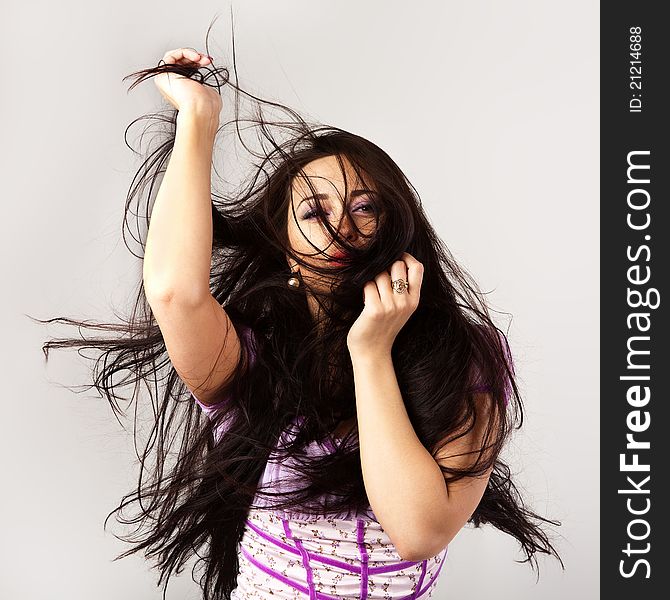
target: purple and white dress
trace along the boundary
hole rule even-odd
[[[379,599],[408,600],[418,598],[431,598],[448,551],[448,546],[432,557],[419,561],[403,560],[370,508],[363,513],[323,516],[270,509],[267,498],[257,495],[247,517],[246,528],[238,550],[239,565],[238,584],[230,597],[234,600],[261,599]],[[272,454],[267,463],[258,487],[282,491],[288,489],[292,478],[291,461],[275,462]],[[307,454],[313,456],[332,451],[331,440],[322,442],[314,441],[307,448]],[[205,405],[192,393],[193,398],[208,417],[221,405]],[[297,430],[294,422],[282,435],[280,442]],[[225,422],[216,432],[217,438],[225,434]],[[341,438],[332,437],[332,443],[341,444]],[[248,338],[250,329],[243,328],[243,335]]]

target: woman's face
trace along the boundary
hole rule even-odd
[[[333,155],[314,160],[303,167],[303,173],[295,177],[292,184],[292,205],[288,209],[288,240],[293,251],[307,263],[313,265],[337,266],[338,262],[332,262],[342,250],[335,245],[324,225],[320,222],[315,208],[317,200],[312,195],[318,194],[326,217],[335,231],[339,231],[339,236],[352,245],[359,246],[366,243],[376,227],[376,189],[363,172],[364,181],[360,178],[345,156],[341,158],[346,175],[348,197],[345,198],[345,183],[338,159]],[[308,278],[311,285],[324,284],[324,275],[316,273],[286,256],[293,271],[299,270],[303,278]],[[307,180],[311,183],[311,190]]]

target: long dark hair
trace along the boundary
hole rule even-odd
[[[225,402],[207,419],[170,363],[166,347],[141,283],[130,315],[119,323],[95,323],[62,317],[39,322],[56,322],[112,334],[107,336],[52,339],[42,346],[47,360],[50,347],[95,348],[101,353],[93,365],[92,384],[108,401],[117,419],[134,409],[136,445],[141,415],[150,410],[153,425],[141,455],[138,485],[112,512],[120,523],[136,526],[132,533],[119,537],[132,546],[114,560],[140,551],[160,569],[159,586],[181,572],[190,556],[199,556],[194,570],[204,565],[200,581],[206,599],[229,598],[238,574],[237,550],[255,494],[270,500],[275,508],[328,514],[368,510],[355,427],[332,454],[308,460],[303,449],[311,441],[322,440],[344,419],[356,416],[353,374],[346,343],[347,332],[363,308],[362,286],[407,251],[425,266],[419,306],[397,336],[392,349],[393,363],[409,418],[421,442],[435,457],[449,435],[449,442],[474,428],[477,403],[486,402],[490,417],[484,444],[470,469],[443,469],[447,483],[493,469],[485,492],[470,521],[476,528],[488,523],[516,538],[533,569],[537,568],[536,552],[550,554],[562,561],[538,522],[560,525],[527,509],[500,454],[513,429],[523,425],[523,406],[506,337],[494,324],[483,295],[471,275],[459,266],[426,217],[418,193],[388,154],[366,138],[335,127],[311,123],[284,105],[257,97],[239,85],[232,35],[234,83],[227,68],[198,68],[164,64],[132,73],[136,84],[165,71],[180,73],[222,90],[234,89],[234,117],[220,126],[219,133],[229,143],[234,137],[253,158],[241,184],[228,181],[212,187],[213,246],[210,291],[227,313],[244,343],[237,370],[217,393]],[[335,272],[323,266],[322,275],[332,277],[329,292],[312,288],[307,280],[297,289],[286,284],[290,273],[287,258],[304,265],[303,255],[294,253],[286,240],[293,179],[307,163],[326,155],[349,161],[359,176],[375,183],[376,230],[362,246],[350,246],[329,224],[319,203],[315,206],[320,220],[338,246],[349,252],[349,263]],[[155,189],[163,174],[175,140],[176,110],[143,117],[163,126],[164,134],[139,168],[127,196],[124,223],[134,214],[143,247],[146,237],[140,214],[148,223]],[[278,494],[257,485],[272,451],[299,464],[301,487],[292,493]],[[278,444],[281,432],[298,418],[302,426],[286,445]],[[307,302],[308,289],[322,306],[318,323],[311,315]],[[118,391],[126,385],[134,385],[130,399],[122,399]],[[256,134],[256,147],[245,136],[251,124]],[[227,432],[220,437],[214,434],[225,419]],[[242,116],[246,101],[254,109],[249,117]],[[279,117],[269,120],[266,111],[279,111]],[[249,338],[241,334],[245,327],[254,333]],[[135,504],[136,512],[124,515]]]

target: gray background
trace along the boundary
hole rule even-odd
[[[598,597],[599,478],[598,457],[599,227],[598,223],[599,49],[598,3],[581,1],[393,2],[246,1],[235,3],[237,58],[243,85],[321,120],[369,137],[390,153],[415,185],[436,228],[458,260],[475,275],[494,309],[513,314],[509,336],[527,409],[524,425],[506,452],[519,487],[533,509],[564,524],[549,532],[567,564],[564,574],[556,561],[540,557],[541,577],[538,584],[512,538],[492,528],[462,530],[452,543],[435,598],[589,599]],[[140,556],[110,562],[125,547],[101,526],[105,516],[137,481],[130,434],[121,430],[105,401],[67,391],[62,385],[86,382],[88,365],[73,352],[54,352],[46,366],[39,346],[48,336],[71,335],[74,330],[33,324],[24,314],[47,318],[61,315],[112,321],[111,305],[122,308],[133,293],[142,268],[121,243],[121,220],[126,192],[138,163],[122,141],[125,126],[134,118],[163,105],[152,81],[127,95],[123,75],[156,63],[167,49],[183,46],[203,47],[206,25],[219,12],[210,46],[218,60],[230,56],[229,3],[139,2],[90,3],[67,1],[13,3],[0,26],[3,61],[2,126],[3,234],[0,238],[3,280],[2,309],[3,434],[0,438],[3,474],[0,597],[14,599],[159,599],[155,574]],[[198,598],[189,570],[171,582],[168,599]],[[497,314],[497,321],[505,330],[509,316]]]

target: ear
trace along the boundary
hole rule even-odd
[[[289,268],[292,275],[298,276],[302,279],[302,276],[300,268],[297,262],[292,267],[289,262]]]

